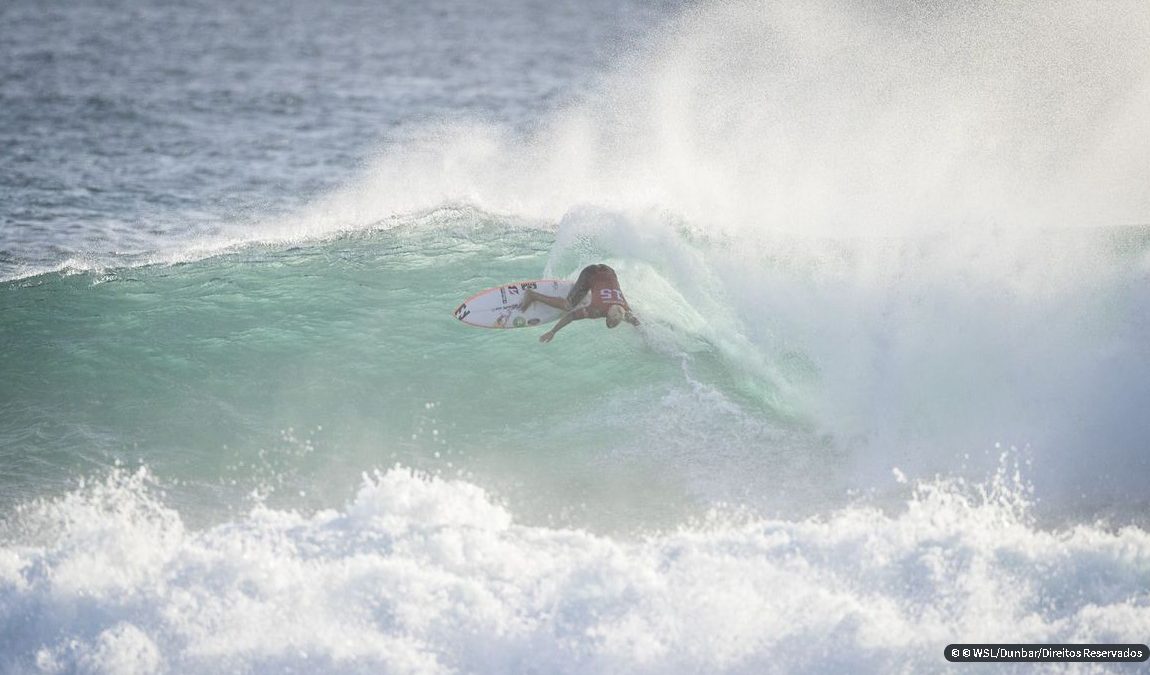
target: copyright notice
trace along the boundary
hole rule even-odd
[[[958,644],[949,644],[944,650],[946,661],[954,662],[1144,662],[1150,659],[1150,648],[1145,644]]]

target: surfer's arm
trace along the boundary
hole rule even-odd
[[[586,313],[584,309],[569,311],[564,316],[560,318],[558,322],[554,328],[540,336],[540,342],[546,343],[551,341],[557,332],[573,321],[586,318]]]
[[[638,318],[631,312],[627,310],[624,320],[634,326],[639,326],[640,322]]]

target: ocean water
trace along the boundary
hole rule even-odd
[[[0,16],[0,673],[305,672],[944,672],[949,642],[1145,642],[1150,630],[1150,65],[1150,7],[1144,3],[811,2],[266,2],[82,0],[60,5],[9,0]],[[593,261],[613,265],[642,327],[575,322],[544,346],[537,330],[485,331],[455,322],[451,310],[473,291],[511,280],[576,274]],[[1058,672],[1136,672],[1143,664],[1063,664]]]

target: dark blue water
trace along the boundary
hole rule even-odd
[[[14,0],[0,8],[0,143],[0,276],[31,266],[58,264],[70,258],[152,250],[167,238],[210,232],[292,209],[345,182],[408,127],[431,120],[481,119],[525,131],[548,112],[577,97],[609,63],[644,42],[650,30],[673,11],[673,3],[426,2],[213,2],[82,1],[56,5]]]

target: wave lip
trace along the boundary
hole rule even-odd
[[[1116,531],[1085,525],[1050,533],[1029,522],[1024,488],[1001,481],[973,486],[953,481],[921,484],[898,515],[860,505],[808,520],[735,519],[721,515],[630,541],[575,530],[523,526],[479,487],[463,481],[430,478],[399,467],[369,476],[348,507],[309,514],[258,507],[246,515],[200,531],[188,529],[150,485],[147,472],[119,472],[57,500],[22,507],[14,529],[0,551],[0,667],[7,670],[123,672],[304,669],[337,672],[508,672],[534,669],[549,672],[737,672],[942,670],[942,647],[951,642],[1128,642],[1150,630],[1150,534],[1133,526]]]

